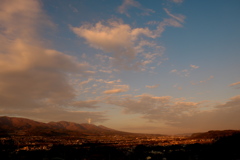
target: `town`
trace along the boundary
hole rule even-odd
[[[30,159],[49,160],[123,160],[128,159],[135,160],[144,159],[152,160],[156,159],[165,160],[170,160],[177,156],[180,160],[179,153],[184,153],[182,158],[185,159],[187,157],[192,160],[199,158],[199,154],[192,154],[192,148],[196,148],[193,146],[204,147],[206,145],[210,145],[214,143],[216,139],[192,139],[186,136],[170,136],[137,134],[139,135],[132,134],[128,135],[102,135],[100,136],[92,135],[76,137],[72,136],[63,137],[59,136],[18,136],[0,137],[0,154],[4,160],[26,160]]]
[[[16,146],[16,152],[22,150],[30,151],[35,150],[49,150],[55,145],[73,146],[73,145],[96,144],[100,144],[108,146],[122,147],[129,148],[133,148],[139,145],[154,146],[162,146],[181,145],[185,145],[198,143],[203,144],[212,143],[215,139],[194,139],[184,136],[171,136],[149,135],[105,135],[97,136],[92,136],[76,137],[72,136],[64,137],[51,136],[53,137],[37,136],[18,136],[4,137],[0,138],[1,143],[2,145],[9,144]]]

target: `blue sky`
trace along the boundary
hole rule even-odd
[[[193,0],[118,0],[67,0],[33,0],[29,1],[13,0],[3,0],[0,10],[1,32],[0,40],[1,44],[0,55],[0,115],[24,117],[46,122],[53,121],[70,121],[80,123],[93,123],[97,125],[102,125],[119,130],[132,132],[169,134],[195,132],[220,129],[239,129],[240,97],[240,30],[240,22],[239,18],[240,10],[240,2],[236,0],[201,1]]]

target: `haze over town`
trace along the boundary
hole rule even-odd
[[[79,123],[90,123],[107,126],[116,130],[139,133],[151,133],[168,134],[200,132],[210,130],[239,129],[240,115],[240,23],[239,17],[240,11],[240,1],[236,0],[201,1],[193,0],[89,0],[69,1],[57,0],[30,0],[26,1],[18,0],[0,0],[0,115],[28,118],[43,122],[58,121],[67,121]]]

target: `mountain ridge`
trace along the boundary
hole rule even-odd
[[[88,124],[84,123],[80,124],[79,123],[63,121],[55,122],[50,122],[46,123],[40,122],[25,118],[11,117],[4,116],[0,117],[0,131],[5,134],[26,135],[50,135],[48,136],[55,135],[53,136],[60,135],[67,135],[65,136],[72,135],[92,135],[113,134],[131,134],[131,133],[115,130],[101,125],[99,126],[92,124]]]
[[[79,123],[65,121],[51,122],[46,123],[33,120],[25,118],[13,117],[4,116],[0,116],[0,136],[17,135],[23,135],[46,136],[80,136],[103,135],[136,135],[134,134],[142,135],[146,135],[142,133],[132,133],[128,132],[120,131],[106,127],[102,125],[96,126],[98,125],[83,123],[79,124]],[[217,138],[230,136],[236,133],[240,133],[240,130],[209,130],[211,131],[205,132],[188,134],[187,138],[192,139],[215,139]],[[151,134],[145,134],[148,135],[153,135]],[[163,135],[161,134],[156,134],[159,135]]]
[[[218,138],[231,136],[235,134],[239,134],[240,132],[240,130],[211,130],[207,132],[195,133],[194,133],[189,137],[192,139],[218,139]]]

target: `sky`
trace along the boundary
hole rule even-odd
[[[65,121],[96,124],[122,131],[141,133],[171,134],[201,132],[212,130],[240,129],[240,18],[240,0],[220,0],[216,1],[200,0],[89,0],[0,0],[0,116],[22,117],[44,122],[57,121]]]

